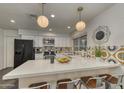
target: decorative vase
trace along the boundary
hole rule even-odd
[[[101,61],[101,57],[96,57],[96,61]]]

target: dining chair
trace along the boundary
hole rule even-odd
[[[89,89],[97,88],[100,89],[98,88],[102,89],[100,88],[105,88],[105,85],[103,81],[105,77],[106,76],[101,77],[95,76],[88,76],[84,77],[81,77],[81,81],[80,86],[81,89],[81,85],[82,85]]]
[[[77,89],[77,85],[79,84],[80,80],[80,79],[73,80],[69,79],[61,79],[63,80],[58,80],[57,83],[57,87],[55,88],[60,89]]]
[[[34,83],[30,85],[29,84],[29,88],[34,89],[50,89],[50,84],[49,84],[46,82],[37,82],[39,83]]]

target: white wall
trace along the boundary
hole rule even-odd
[[[19,38],[18,31],[14,30],[7,30],[3,29],[4,35],[3,34],[4,38],[4,61],[3,68],[9,67],[13,67],[14,65],[14,39],[15,39]]]
[[[97,16],[92,20],[90,22],[87,26],[85,30],[86,32],[87,30],[88,45],[89,46],[95,46],[95,42],[94,44],[92,37],[93,32],[97,27],[101,25],[105,25],[109,26],[111,33],[110,37],[108,42],[103,45],[124,45],[124,13],[123,8],[124,10],[124,4],[116,4],[114,5],[110,8],[107,10],[103,12],[99,15]]]
[[[0,71],[3,67],[4,63],[4,33],[2,29],[0,29]]]

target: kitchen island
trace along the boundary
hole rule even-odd
[[[57,80],[66,78],[77,79],[83,76],[96,75],[108,73],[111,74],[121,74],[123,73],[121,68],[120,65],[121,64],[112,64],[105,62],[102,60],[98,60],[92,59],[82,58],[78,56],[73,56],[71,61],[68,63],[60,63],[55,60],[56,61],[52,64],[51,64],[49,59],[45,60],[30,60],[26,62],[12,71],[5,75],[3,77],[4,80],[9,79],[19,79],[19,88],[28,88],[28,87],[30,84],[39,82],[46,81],[51,84],[51,88],[56,88],[56,82]]]

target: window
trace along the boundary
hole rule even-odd
[[[73,40],[74,46],[74,51],[77,51],[86,50],[87,42],[87,36],[85,35],[86,36],[82,36]]]

